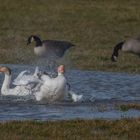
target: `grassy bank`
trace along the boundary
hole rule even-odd
[[[43,39],[51,39],[66,40],[71,41],[76,44],[76,47],[70,50],[66,57],[66,58],[71,60],[71,65],[73,68],[94,70],[115,71],[119,71],[136,73],[140,73],[140,61],[138,57],[130,54],[125,54],[121,53],[118,63],[112,63],[110,60],[111,53],[113,48],[115,44],[132,36],[138,35],[140,32],[140,15],[139,0],[127,1],[129,0],[110,0],[106,1],[102,0],[101,1],[95,0],[59,0],[59,2],[56,0],[42,0],[38,1],[30,0],[21,0],[23,1],[13,0],[12,2],[9,0],[0,0],[0,57],[1,55],[0,63],[29,63],[34,62],[36,58],[33,53],[33,47],[27,47],[26,42],[27,38],[32,34],[38,35]]]
[[[109,121],[101,120],[97,120],[91,121],[93,120],[85,121],[81,120],[71,121],[48,122],[39,122],[31,121],[33,122],[25,121],[21,122],[15,121],[17,122],[12,122],[0,123],[0,138],[4,140],[47,140],[76,140],[139,140],[140,138],[140,119],[130,120],[132,119],[121,119],[123,120]]]

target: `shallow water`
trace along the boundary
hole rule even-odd
[[[0,121],[13,120],[43,120],[41,121],[50,120],[66,120],[79,118],[80,119],[91,119],[95,118],[106,119],[118,119],[126,117],[140,117],[140,111],[136,110],[131,110],[124,112],[121,111],[115,106],[121,103],[131,103],[140,101],[140,85],[139,87],[140,79],[140,75],[127,74],[121,73],[100,72],[90,71],[70,70],[66,72],[66,77],[70,84],[73,91],[78,94],[83,94],[83,102],[75,103],[68,101],[50,104],[41,104],[28,97],[29,98],[12,97],[10,96],[0,97]],[[13,78],[18,75],[21,71],[26,69],[32,71],[36,68],[32,66],[18,65],[7,65],[12,69],[13,73]],[[2,73],[0,76],[0,87],[3,80],[4,75]]]

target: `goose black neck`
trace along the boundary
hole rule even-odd
[[[42,42],[39,37],[35,36],[33,36],[34,38],[35,43],[36,41],[36,47],[38,47],[42,46]]]
[[[121,42],[119,43],[114,47],[113,54],[111,55],[118,57],[119,53],[118,54],[119,50],[121,50],[124,43],[125,42]]]

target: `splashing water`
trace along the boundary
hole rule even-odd
[[[94,118],[111,119],[116,119],[124,117],[140,117],[140,111],[136,110],[131,110],[124,112],[121,111],[116,108],[116,104],[125,103],[134,103],[140,101],[140,92],[139,94],[140,88],[139,84],[140,82],[140,75],[127,74],[121,73],[98,72],[92,71],[68,70],[67,69],[66,74],[67,79],[71,86],[71,89],[77,94],[82,94],[83,98],[82,102],[75,103],[68,100],[61,102],[50,104],[41,104],[35,101],[34,97],[29,96],[25,97],[3,96],[0,97],[0,120],[23,120],[28,119],[28,120],[32,119],[43,120],[64,120],[80,118],[81,119],[90,119]],[[12,69],[13,73],[13,79],[22,71],[26,69],[34,72],[35,67],[27,65],[7,65]],[[2,84],[3,76],[1,73],[0,78],[0,87]],[[40,69],[44,69],[43,67]]]

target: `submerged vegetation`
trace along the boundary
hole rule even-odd
[[[123,111],[128,111],[130,109],[140,110],[140,104],[136,103],[132,103],[128,104],[125,104],[117,105],[120,110]]]
[[[56,0],[42,0],[38,1],[30,0],[28,2],[25,0],[20,1],[16,0],[11,1],[7,0],[4,1],[0,0],[1,3],[0,6],[0,57],[1,55],[0,63],[5,63],[28,64],[35,63],[36,58],[33,53],[33,46],[26,46],[26,42],[28,37],[32,34],[39,35],[43,39],[50,39],[65,40],[70,41],[77,46],[73,48],[67,53],[66,60],[70,59],[70,63],[69,61],[63,62],[69,65],[73,68],[93,70],[116,71],[138,73],[140,73],[140,59],[136,56],[129,54],[121,53],[117,63],[110,62],[110,59],[113,47],[119,42],[129,38],[129,37],[139,35],[140,33],[140,15],[139,0],[127,1],[129,0],[110,0],[106,1],[102,0],[101,1],[95,0],[59,0],[59,2]]]

